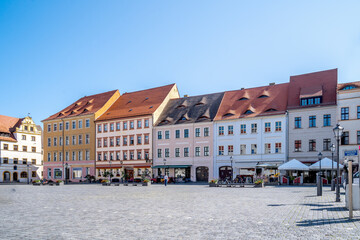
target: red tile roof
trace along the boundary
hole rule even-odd
[[[0,136],[0,140],[3,141],[9,141],[16,142],[16,140],[13,134],[14,130],[15,132],[15,127],[19,126],[22,120],[23,119],[11,117],[2,115],[0,115],[0,133],[10,134],[8,135],[10,136]]]
[[[104,104],[119,90],[115,90],[107,92],[83,97],[78,100],[69,106],[57,113],[51,116],[44,120],[43,121],[51,120],[56,119],[60,119],[64,118],[84,115],[93,114],[95,113],[104,106]]]
[[[336,105],[336,98],[337,76],[337,68],[329,70],[311,73],[294,76],[290,76],[288,105],[288,109],[304,108],[309,107],[313,107],[315,105],[300,106],[300,97],[309,97],[322,96],[322,103],[315,106],[332,105]]]
[[[348,86],[352,86],[356,88],[360,88],[360,81],[356,81],[356,82],[343,83],[336,85],[338,86],[338,90],[342,90],[343,88]]]
[[[149,89],[133,92],[125,93],[119,97],[116,101],[104,114],[100,116],[97,120],[107,120],[121,118],[139,116],[145,115],[149,115],[155,112],[156,110],[164,100],[171,90],[176,84],[171,84],[165,86]]]
[[[285,113],[287,105],[288,88],[289,84],[285,83],[283,84],[279,84],[260,87],[225,92],[225,93],[216,116],[214,120],[223,120],[243,118],[251,117],[272,115],[281,114]]]

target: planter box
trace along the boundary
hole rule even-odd
[[[209,183],[209,187],[216,187],[218,185],[215,183]]]
[[[41,184],[41,182],[37,182],[32,184],[34,185],[32,186],[40,186]]]
[[[254,187],[257,188],[262,188],[263,186],[263,184],[259,183],[261,184],[255,184]]]
[[[54,185],[54,183],[50,183],[47,185],[52,186]]]
[[[148,186],[152,184],[149,182],[144,182],[143,181],[142,186]]]
[[[110,183],[102,183],[102,186],[110,186]]]

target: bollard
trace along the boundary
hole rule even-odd
[[[335,179],[332,179],[331,182],[331,191],[335,191]]]
[[[353,202],[352,185],[352,160],[349,160],[348,163],[348,184],[349,192],[348,196],[349,208],[349,219],[352,219],[353,217]]]
[[[317,196],[322,196],[322,187],[321,176],[319,172],[317,175]]]

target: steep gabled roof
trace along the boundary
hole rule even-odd
[[[159,119],[155,125],[159,126],[168,125],[181,124],[185,123],[208,122],[212,121],[216,114],[222,98],[224,94],[223,92],[217,93],[204,95],[194,96],[175,99],[171,99],[163,111]]]
[[[174,86],[177,86],[174,84],[164,86],[133,92],[125,93],[119,97],[113,105],[102,115],[97,119],[98,121],[114,119],[130,117],[146,115],[150,115],[154,113],[164,100]]]
[[[321,104],[317,104],[318,106],[329,105],[336,105],[337,74],[337,69],[329,70],[311,73],[294,76],[290,77],[289,95],[288,102],[288,109],[293,109],[310,107],[314,107],[314,105],[301,106],[301,98],[320,96],[323,98]]]
[[[2,115],[0,115],[0,140],[3,141],[10,141],[15,142],[16,140],[13,134],[13,133],[16,129],[16,127],[20,125],[22,120],[23,119],[11,117]],[[6,136],[1,136],[1,134],[6,134]]]
[[[355,81],[357,82],[342,83],[337,85],[337,89],[341,91],[344,90],[358,89],[360,88],[360,81]]]
[[[288,90],[289,83],[282,84],[272,85],[266,86],[246,89],[230,91],[225,92],[224,96],[215,119],[216,120],[222,120],[243,118],[252,117],[272,115],[281,114],[285,113],[287,104]]]
[[[112,91],[106,92],[89,96],[86,96],[78,100],[64,109],[51,116],[44,120],[43,121],[51,120],[56,119],[60,119],[70,117],[85,115],[89,114],[93,114],[95,113],[105,105],[108,101],[118,90],[114,90]]]

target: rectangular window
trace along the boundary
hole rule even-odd
[[[76,120],[72,121],[72,129],[76,129],[76,121],[74,121]]]
[[[134,121],[130,121],[130,129],[134,129]]]
[[[360,144],[360,131],[357,131],[357,144]]]
[[[265,143],[265,154],[267,154],[271,153],[271,144],[269,143]]]
[[[145,135],[144,136],[144,144],[149,144],[149,135],[147,134]]]
[[[34,136],[32,136],[31,139],[31,141],[36,141],[36,137]]]
[[[120,160],[120,152],[116,152],[116,160]]]
[[[107,132],[108,130],[108,124],[104,124],[103,127],[104,132]]]
[[[4,150],[8,150],[9,149],[9,145],[8,144],[4,144],[3,146]]]
[[[101,161],[101,153],[98,153],[98,161]]]
[[[101,133],[102,131],[102,125],[100,123],[98,126],[98,133]]]
[[[107,142],[107,138],[104,138],[103,141],[103,146],[106,147],[108,146]]]
[[[329,126],[331,126],[331,115],[330,114],[327,114],[323,115],[323,125],[324,127]]]
[[[78,144],[81,145],[82,143],[82,135],[79,135],[78,138]]]
[[[294,149],[295,147],[295,152],[300,152],[301,150],[301,140],[295,140],[294,145],[295,143]]]
[[[69,130],[69,122],[65,122],[65,130]]]
[[[76,159],[76,152],[74,150],[72,153],[72,161],[75,161]]]
[[[127,122],[123,122],[123,130],[127,130]]]
[[[63,129],[63,123],[59,123],[59,131],[62,131]]]
[[[51,132],[51,124],[48,124],[47,127],[47,131],[50,132]]]
[[[195,128],[195,137],[200,137],[200,128]]]
[[[130,136],[130,145],[134,145],[134,136],[132,136],[134,135]]]
[[[210,147],[206,146],[204,148],[204,156],[209,156],[209,148]]]
[[[91,151],[87,150],[85,152],[85,160],[90,160],[90,152]]]
[[[3,162],[4,164],[8,164],[9,163],[8,158],[3,158]]]
[[[66,136],[65,142],[66,140],[66,145],[69,145],[69,136]]]
[[[190,148],[186,147],[184,149],[184,157],[189,157],[189,149]]]
[[[349,120],[349,107],[344,107],[342,108],[341,109],[341,120]]]
[[[149,126],[149,119],[145,119],[144,122],[145,129],[146,128],[150,127]]]
[[[23,152],[27,152],[27,146],[23,146]]]
[[[270,122],[266,122],[265,125],[265,132],[270,132],[271,130],[271,123]]]
[[[72,173],[73,171],[73,178],[76,179],[81,179],[82,177],[82,168],[73,168]]]
[[[167,130],[165,132],[165,139],[169,139],[170,137],[170,132],[171,131]]]
[[[112,152],[110,152],[110,161],[113,161],[114,159],[114,153]]]
[[[142,120],[137,120],[137,127],[139,130],[142,126]]]
[[[251,154],[257,154],[257,144],[251,144]]]
[[[159,141],[160,140],[162,139],[162,131],[158,131],[157,133]]]
[[[228,128],[228,135],[233,135],[233,125],[229,125]]]
[[[101,148],[102,146],[102,140],[100,139],[98,139],[98,145],[97,143],[98,148]]]
[[[246,124],[241,124],[240,127],[240,133],[242,134],[246,134]]]
[[[90,144],[90,136],[91,135],[87,134],[85,136],[85,144]]]
[[[184,138],[188,138],[189,136],[189,129],[184,129]]]
[[[224,134],[224,126],[219,126],[218,132],[219,136],[225,135]]]
[[[14,151],[18,151],[18,145],[13,145],[13,149]],[[5,151],[6,150],[5,147],[5,143],[4,146]],[[6,145],[7,145],[7,144],[6,143]]]
[[[275,153],[281,153],[281,143],[275,143]]]
[[[127,137],[125,136],[123,136],[123,146],[127,146]]]
[[[32,159],[31,161],[32,165],[36,165],[36,159]],[[60,160],[61,162],[61,157]],[[60,151],[60,153],[61,153],[61,152]]]
[[[85,122],[85,127],[88,128],[90,127],[90,119],[86,119]]]
[[[22,135],[22,140],[26,140],[26,135]]]
[[[79,151],[78,154],[78,160],[81,161],[82,161],[82,151]]]
[[[330,139],[323,139],[323,151],[330,151],[331,141]]]
[[[55,151],[53,154],[53,160],[56,161],[57,161],[57,153]]]
[[[357,106],[357,119],[360,119],[360,106]]]
[[[26,165],[27,163],[27,158],[23,158],[23,165]]]
[[[301,117],[295,117],[295,126],[296,130],[297,128],[301,128]]]
[[[141,145],[142,143],[142,136],[141,135],[137,135],[137,145]]]
[[[114,138],[112,136],[110,139],[110,147],[114,147]]]
[[[76,145],[76,136],[74,134],[72,137],[72,145]]]
[[[53,142],[53,146],[57,146],[57,139],[58,138],[54,137]]]
[[[175,148],[175,157],[180,157],[180,148]]]
[[[36,152],[36,147],[32,147],[32,152]]]
[[[13,162],[14,164],[18,164],[18,158],[14,158]]]
[[[200,147],[195,147],[195,156],[198,157],[200,156]]]
[[[246,145],[245,144],[241,144],[240,147],[240,154],[242,155],[246,154]]]
[[[170,153],[169,148],[165,148],[165,157],[169,157],[170,155]]]
[[[55,122],[53,125],[53,130],[54,132],[57,131],[57,124]]]
[[[116,146],[120,146],[120,137],[116,137]]]
[[[345,132],[344,130],[342,137],[341,138],[341,145],[349,145],[349,132]]]
[[[127,160],[127,151],[123,151],[123,160]]]
[[[206,127],[204,129],[204,137],[210,136],[209,135],[209,129],[210,128]]]
[[[59,139],[59,145],[62,146],[63,146],[63,137],[60,136]]]
[[[282,131],[282,126],[281,121],[277,121],[276,123],[275,121],[275,127],[276,127],[275,131],[277,132]]]
[[[120,131],[120,123],[118,121],[116,124],[116,131]]]
[[[224,155],[224,146],[220,146],[218,147],[219,149],[218,155]]]
[[[137,150],[137,159],[140,160],[141,160],[142,157],[141,154],[142,156],[141,151],[140,149],[138,152]],[[165,156],[166,154],[166,148],[165,150]]]
[[[78,120],[78,128],[81,129],[82,129],[83,125],[82,127],[83,124],[83,121],[82,120]]]
[[[51,147],[51,138],[48,138],[48,147]]]
[[[251,124],[251,133],[257,133],[257,125],[258,124],[255,123]]]
[[[158,158],[162,158],[162,149],[159,149],[158,148],[157,153]]]
[[[309,151],[316,151],[316,140],[312,139],[310,140],[309,141]]]
[[[114,123],[110,123],[110,131],[113,132],[114,130]]]
[[[228,155],[233,155],[234,150],[233,145],[228,145]]]
[[[309,128],[314,127],[316,127],[316,116],[309,116]]]
[[[51,168],[48,168],[48,172],[47,175],[48,173],[48,178],[51,178],[51,172],[52,174]]]
[[[180,138],[180,130],[176,130],[175,133],[176,138]]]
[[[66,161],[69,161],[69,152],[67,152],[66,151],[65,156]]]

